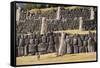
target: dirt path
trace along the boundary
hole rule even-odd
[[[55,53],[53,53],[42,55],[41,56],[40,60],[37,59],[37,56],[27,56],[21,57],[17,57],[16,60],[17,65],[22,65],[35,64],[42,64],[51,63],[55,63],[68,62],[74,62],[87,61],[95,61],[96,59],[96,53],[94,52],[90,53],[86,53],[74,54],[67,54],[63,56],[57,57],[56,57]]]

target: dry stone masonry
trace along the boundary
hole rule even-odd
[[[24,56],[40,54],[54,53],[55,52],[57,56],[60,56],[66,54],[83,53],[91,52],[95,52],[97,50],[96,47],[97,43],[96,39],[96,33],[89,32],[89,34],[85,34],[81,35],[77,34],[70,34],[62,32],[60,33],[55,33],[54,31],[74,30],[85,31],[96,30],[97,25],[96,18],[96,8],[92,7],[80,7],[70,8],[58,6],[58,7],[53,8],[41,9],[37,9],[37,11],[29,10],[26,11],[22,10],[19,6],[16,10],[16,23],[17,21],[16,29],[17,33],[16,40],[16,55],[19,56]]]

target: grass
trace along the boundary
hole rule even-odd
[[[54,33],[59,33],[63,32],[71,34],[89,34],[89,32],[90,31],[81,31],[77,29],[73,30],[66,30],[58,31],[54,31]],[[90,32],[95,33],[96,33],[96,30],[91,30]]]
[[[68,54],[58,57],[56,57],[55,53],[51,53],[43,55],[42,54],[39,61],[37,58],[37,56],[29,56],[17,57],[16,60],[17,65],[23,65],[36,64],[42,64],[55,63],[68,62],[74,62],[87,61],[95,61],[96,59],[96,52],[92,52],[90,53],[86,53],[72,54]]]
[[[51,7],[49,8],[41,8],[31,9],[30,12],[38,12],[39,11],[44,12],[52,10],[52,9],[57,10],[57,7]],[[66,9],[74,9],[81,8],[83,7],[76,6],[72,6],[70,7],[63,7]]]

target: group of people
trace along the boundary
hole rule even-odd
[[[17,48],[16,52],[17,56],[21,56],[34,55],[38,55],[50,53],[56,53],[57,56],[59,56],[59,48],[61,45],[60,46],[61,37],[61,33],[56,33],[51,32],[41,35],[38,33],[37,34],[35,33],[28,35],[27,34],[25,35],[26,34],[17,35],[16,40],[16,50]],[[64,44],[61,46],[65,47],[62,49],[62,55],[65,54],[72,54],[76,53],[89,52],[95,52],[96,50],[97,43],[96,38],[96,34],[94,33],[89,33],[91,34],[82,35],[74,34],[76,35],[65,34],[64,38],[64,42],[63,40]]]

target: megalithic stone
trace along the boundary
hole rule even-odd
[[[26,14],[26,18],[28,21],[28,16],[29,12],[27,9]]]
[[[90,14],[91,12],[90,16],[90,20],[93,20],[94,18],[94,11],[92,6],[90,9]]]
[[[21,9],[19,6],[18,9],[16,11],[16,19],[18,25],[19,23],[20,17]]]
[[[82,31],[82,27],[83,23],[82,17],[79,17],[79,30]]]
[[[64,39],[65,33],[63,31],[61,35],[60,45],[59,46],[58,55],[63,55],[63,51],[64,43]]]
[[[41,34],[45,34],[47,32],[47,28],[46,19],[44,16],[42,19],[41,30]]]
[[[58,7],[57,11],[57,15],[56,19],[59,20],[60,18],[60,7]]]

